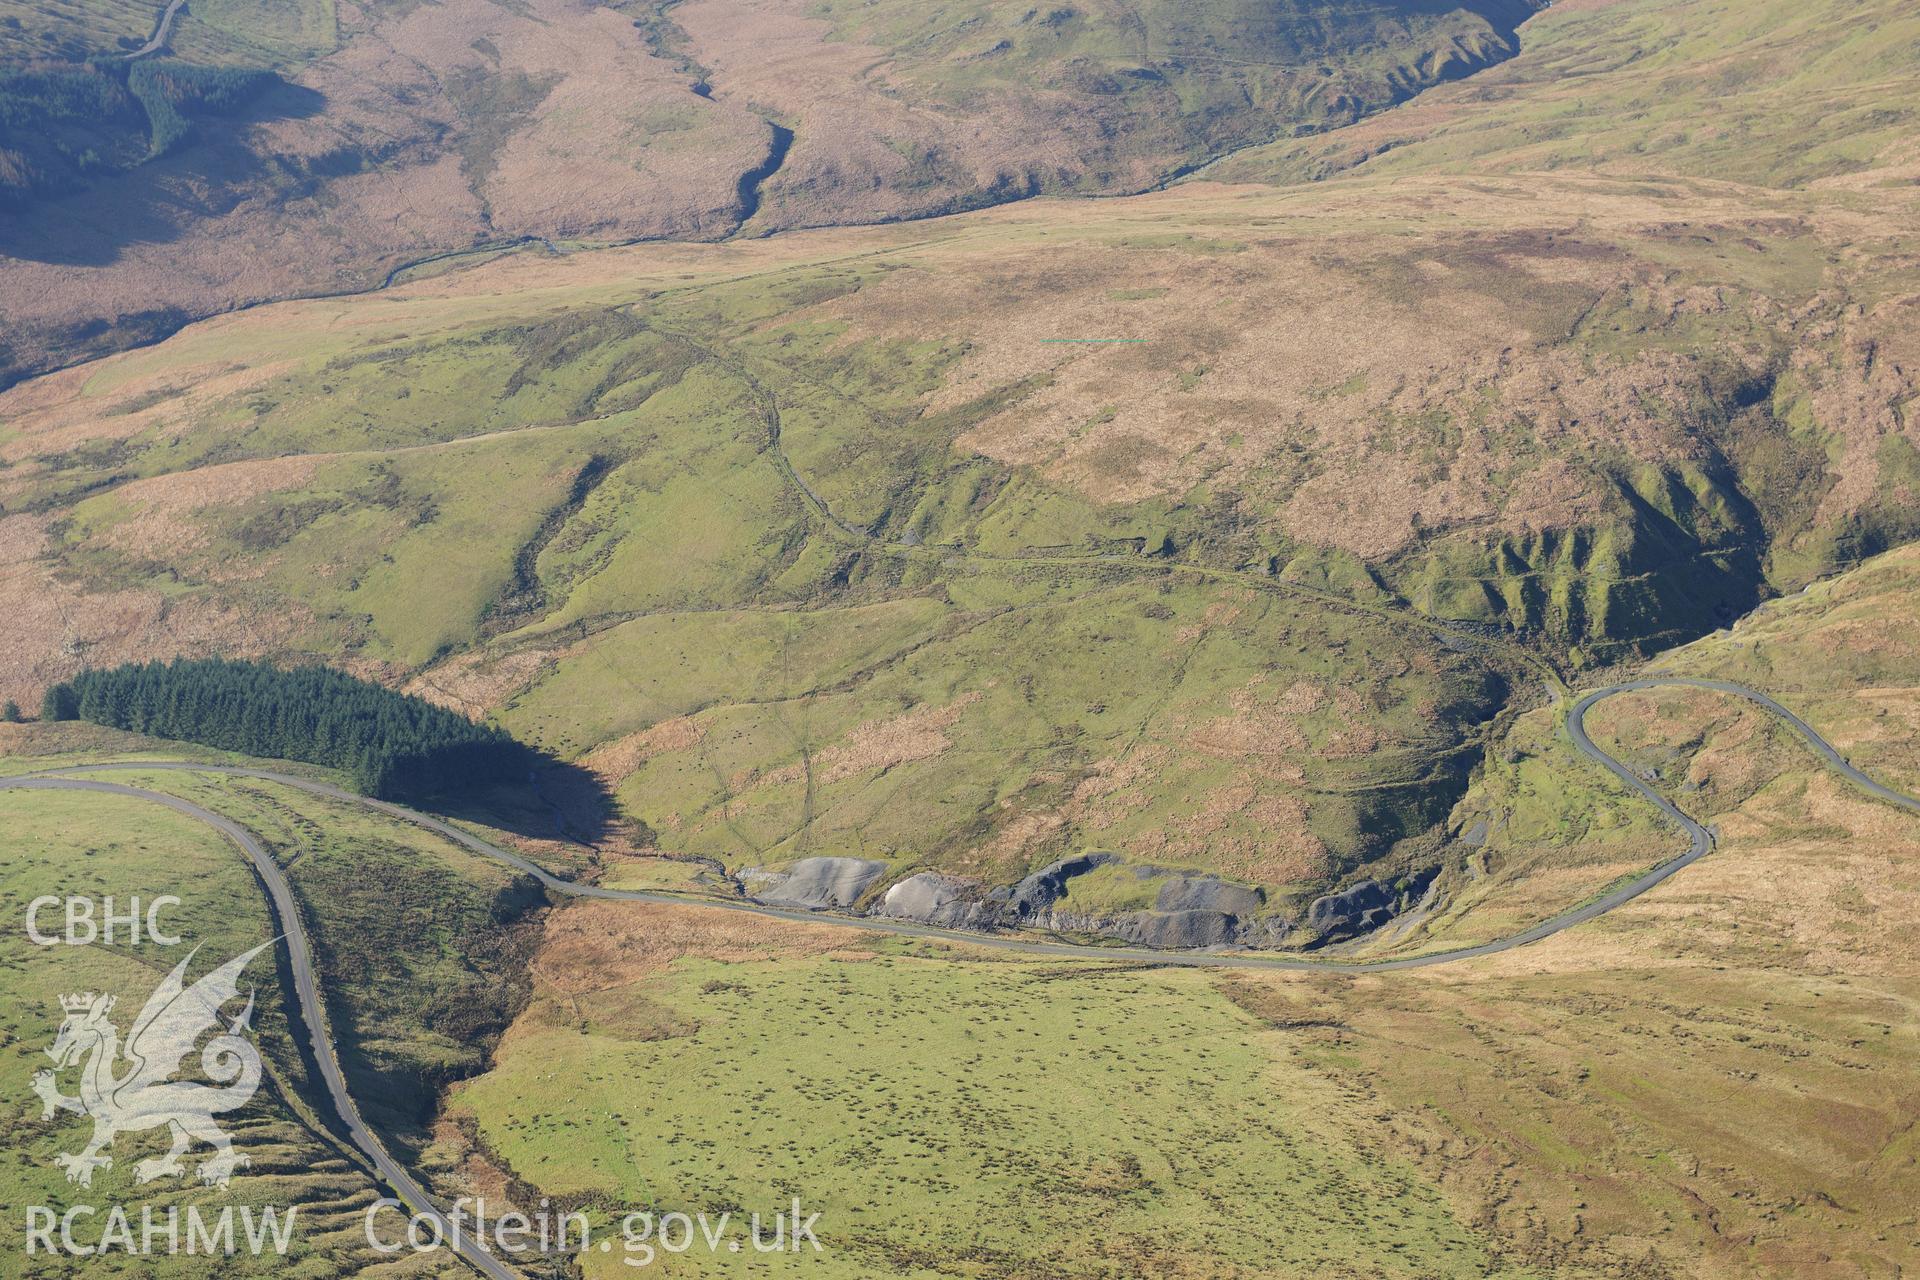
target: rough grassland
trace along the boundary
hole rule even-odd
[[[1845,756],[1871,775],[1912,793],[1920,783],[1920,708],[1916,707],[1915,685],[1920,673],[1920,635],[1913,626],[1914,600],[1920,592],[1920,548],[1906,547],[1881,555],[1849,573],[1810,585],[1804,592],[1772,602],[1731,629],[1664,656],[1655,666],[1657,671],[1743,681],[1774,693],[1816,725]]]
[[[1911,1214],[1920,1179],[1911,1078],[1920,960],[1906,925],[1920,909],[1920,820],[1851,792],[1740,704],[1712,694],[1666,691],[1611,699],[1590,720],[1596,740],[1672,787],[1676,801],[1719,828],[1715,853],[1621,910],[1532,947],[1454,968],[1363,977],[1165,972],[1020,962],[923,949],[818,927],[723,919],[682,909],[568,906],[549,917],[533,1002],[505,1039],[495,1069],[455,1095],[494,1178],[591,1206],[750,1212],[800,1193],[822,1211],[830,1250],[814,1274],[1295,1275],[1797,1277],[1875,1277],[1913,1266],[1920,1245]],[[1439,940],[1466,941],[1582,895],[1580,886],[1672,853],[1671,841],[1541,724],[1520,722],[1503,765],[1468,800],[1503,806],[1474,909],[1446,922]],[[1735,679],[1763,630],[1778,664],[1806,634],[1809,659],[1842,628],[1888,613],[1889,637],[1912,630],[1911,556],[1896,552],[1775,608],[1753,625],[1676,652],[1670,664],[1722,662]],[[1860,672],[1854,699],[1909,713],[1913,692]],[[1892,647],[1860,646],[1852,661],[1903,675],[1911,668]],[[1179,1190],[1203,1183],[1218,1195],[1196,1207]]]
[[[586,621],[688,597],[713,605],[766,583],[790,601],[873,570],[847,531],[995,555],[1142,548],[1403,601],[1434,614],[1542,633],[1574,664],[1684,639],[1732,619],[1773,585],[1791,587],[1909,534],[1915,456],[1896,407],[1912,394],[1898,208],[1876,215],[1849,197],[1600,185],[1571,178],[1269,193],[1192,190],[1127,204],[1023,208],[920,229],[810,237],[721,249],[647,248],[564,262],[505,261],[375,299],[288,306],[202,327],[160,347],[8,394],[5,487],[17,565],[74,559],[112,600],[72,600],[68,617],[150,607],[156,578],[181,577],[167,627],[229,633],[231,643],[284,648],[317,622],[309,648],[419,664],[481,638],[488,592],[514,596],[511,621]],[[216,492],[162,477],[228,463]],[[459,554],[473,592],[455,597],[436,565]],[[497,532],[476,532],[460,505],[492,499]],[[315,456],[319,489],[274,459]],[[304,546],[341,543],[337,566],[307,563]],[[1457,319],[1442,331],[1425,314],[1438,296]],[[163,536],[183,565],[139,554]],[[1119,347],[1058,342],[1100,336],[1142,339]],[[492,468],[506,477],[495,495],[470,478]],[[208,564],[232,582],[207,591]]]
[[[501,712],[515,732],[568,749],[572,733],[607,743],[585,759],[614,778],[627,810],[653,827],[663,848],[742,863],[841,851],[1007,879],[1089,842],[1157,861],[1203,866],[1274,887],[1310,882],[1439,818],[1430,793],[1460,784],[1478,743],[1460,725],[1488,712],[1493,692],[1477,664],[1374,623],[1238,588],[1048,576],[957,583],[942,596],[825,613],[672,613],[629,621],[556,654],[551,669]]]
[[[1572,169],[1626,175],[1668,174],[1778,186],[1816,185],[1867,190],[1910,181],[1920,157],[1913,144],[1920,94],[1914,54],[1920,47],[1920,21],[1901,0],[1817,4],[1764,0],[1729,5],[1710,0],[1603,0],[1554,5],[1525,25],[1520,56],[1463,84],[1442,87],[1407,106],[1321,137],[1292,139],[1232,156],[1208,173],[1211,178],[1296,181],[1356,170],[1369,173],[1506,172]]]
[[[1368,954],[1451,949],[1515,934],[1677,854],[1683,846],[1679,832],[1665,825],[1649,807],[1575,749],[1565,735],[1559,708],[1542,708],[1522,713],[1490,751],[1446,824],[1455,832],[1484,831],[1479,847],[1456,846],[1445,860],[1439,886],[1446,899],[1438,910],[1402,919],[1365,944]]]
[[[677,910],[568,907],[551,920],[535,1001],[505,1041],[495,1070],[455,1095],[485,1150],[529,1189],[597,1207],[753,1212],[800,1194],[822,1211],[829,1252],[813,1274],[1187,1274],[1486,1275],[1871,1276],[1911,1261],[1915,1107],[1901,1067],[1914,1051],[1915,956],[1886,944],[1911,906],[1914,824],[1889,832],[1871,807],[1832,797],[1826,833],[1738,830],[1707,863],[1613,917],[1525,952],[1461,969],[1363,979],[1159,973],[914,955],[825,927],[753,926]],[[1872,885],[1860,899],[1788,910],[1794,876],[1819,866],[1839,884]],[[1219,1001],[1223,994],[1269,1026],[1253,1033]],[[1205,1183],[1210,1200],[1190,1205],[1181,1191]]]
[[[324,658],[436,696],[601,766],[669,850],[760,862],[838,851],[1015,874],[1087,841],[1292,886],[1385,853],[1459,799],[1459,754],[1500,696],[1471,654],[1444,652],[1408,612],[1514,632],[1569,668],[1710,632],[1774,587],[1790,587],[1912,531],[1915,453],[1899,407],[1912,393],[1903,198],[1558,178],[1337,184],[1309,191],[1191,188],[1122,204],[1025,206],[922,226],[495,262],[367,298],[291,304],[197,326],[164,344],[20,388],[0,399],[5,688],[22,702],[79,664],[176,651]],[[1368,617],[1287,599],[1292,588],[1351,599]],[[1436,295],[1456,322],[1430,323]]]
[[[1447,822],[1454,832],[1484,827],[1484,842],[1449,868],[1442,882],[1449,902],[1438,913],[1391,928],[1368,947],[1374,954],[1450,947],[1507,935],[1678,853],[1684,839],[1612,778],[1572,749],[1559,706],[1522,713],[1490,752]],[[1666,653],[1646,668],[1652,674],[1728,679],[1768,692],[1801,715],[1858,767],[1911,794],[1920,775],[1914,752],[1919,651],[1911,637],[1920,586],[1920,552],[1903,547],[1766,605],[1736,625]],[[1594,707],[1587,724],[1595,742],[1669,790],[1676,805],[1707,823],[1768,797],[1775,808],[1819,808],[1847,790],[1818,772],[1813,754],[1790,731],[1740,699],[1705,690],[1668,689],[1615,697]],[[1855,931],[1863,960],[1884,946],[1877,930],[1864,921]],[[1804,832],[1839,835],[1825,820],[1808,818]],[[1823,866],[1813,875],[1821,883],[1842,883],[1844,874]],[[1888,873],[1882,868],[1860,873],[1883,883]]]
[[[0,1047],[0,1087],[6,1095],[4,1200],[11,1208],[0,1228],[0,1244],[21,1276],[114,1275],[184,1279],[205,1274],[203,1258],[130,1258],[121,1253],[91,1260],[24,1255],[25,1206],[126,1203],[137,1206],[198,1206],[215,1215],[223,1205],[301,1205],[288,1259],[239,1257],[226,1265],[233,1275],[329,1277],[354,1275],[382,1261],[363,1243],[359,1216],[378,1193],[373,1182],[315,1123],[304,1065],[288,1034],[278,975],[264,959],[249,969],[242,986],[257,991],[255,1023],[268,1064],[266,1080],[252,1102],[226,1122],[237,1146],[252,1162],[226,1193],[209,1192],[191,1180],[136,1188],[132,1171],[136,1160],[165,1151],[164,1134],[125,1135],[113,1145],[114,1168],[97,1174],[91,1189],[71,1187],[51,1161],[56,1152],[80,1150],[91,1130],[88,1120],[63,1114],[45,1121],[29,1085],[61,1020],[57,996],[91,990],[118,993],[116,1020],[124,1033],[156,982],[196,944],[203,948],[192,974],[269,938],[264,902],[242,860],[225,841],[186,818],[141,802],[96,796],[11,792],[0,798],[6,833],[6,859],[0,865],[0,891],[11,926],[0,939],[0,988],[4,988],[4,1045]],[[169,892],[184,902],[163,920],[186,940],[180,949],[129,945],[40,948],[27,939],[23,924],[27,902],[42,895],[114,896],[121,910],[134,894],[147,901]],[[381,1275],[437,1275],[433,1268],[410,1263]],[[72,1090],[71,1071],[60,1082]]]
[[[1093,962],[1043,964],[804,925],[637,904],[569,904],[546,915],[530,995],[486,1072],[460,1086],[423,1159],[446,1191],[582,1206],[605,1227],[619,1210],[766,1212],[798,1195],[823,1212],[818,1275],[1224,1275],[1481,1276],[1874,1277],[1914,1262],[1911,1205],[1920,1185],[1910,1074],[1920,959],[1903,925],[1920,907],[1920,823],[1811,769],[1805,751],[1718,695],[1679,691],[1610,700],[1592,718],[1595,739],[1655,776],[1721,833],[1714,854],[1620,911],[1536,946],[1458,968],[1362,977],[1149,971]],[[1658,835],[1524,718],[1501,770],[1468,798],[1502,803],[1511,842],[1488,841],[1488,895],[1540,896],[1557,846],[1581,874]],[[1910,710],[1896,638],[1911,628],[1910,556],[1896,552],[1669,658],[1748,680],[1756,635],[1782,695],[1796,641],[1886,616],[1890,645],[1858,645],[1852,700]],[[342,813],[304,814],[343,834],[296,859],[339,857],[342,866],[456,866],[446,852],[389,832],[390,853]],[[266,827],[290,830],[302,798],[158,775]],[[680,1274],[742,1274],[733,1257],[673,1259]],[[62,812],[42,839],[50,854],[85,820]],[[25,729],[22,752],[86,749]],[[197,834],[184,830],[150,851],[177,863]],[[583,1258],[588,1275],[616,1274],[619,1254]],[[360,986],[350,1000],[368,1017],[378,993]],[[402,955],[415,986],[436,972]],[[1484,902],[1455,934],[1476,937]],[[766,1275],[794,1265],[752,1257]]]
[[[0,135],[0,188],[12,208],[0,213],[0,276],[12,323],[0,341],[0,384],[157,338],[196,318],[265,300],[376,288],[397,271],[515,244],[718,239],[739,232],[925,217],[1053,192],[1112,193],[1147,189],[1239,145],[1350,122],[1425,87],[1510,56],[1534,0],[1310,0],[1249,6],[1241,0],[1115,0],[1029,13],[977,0],[873,6],[792,0],[619,0],[454,0],[450,3],[335,4],[335,0],[201,0],[176,17],[169,44],[182,61],[275,68],[286,82],[232,118],[207,122],[162,162],[146,164],[135,146],[105,165],[95,139],[65,136],[40,149]],[[69,73],[90,58],[111,59],[144,42],[160,7],[119,0],[0,0],[0,75],[23,67]]]
[[[86,388],[127,408],[104,432],[73,403],[32,411],[57,455],[20,467],[21,538],[46,550],[13,580],[30,610],[80,590],[66,614],[118,629],[127,608],[155,609],[166,627],[228,629],[235,646],[282,656],[328,656],[502,721],[535,741],[599,766],[668,849],[756,863],[864,847],[894,859],[1014,876],[1086,840],[1112,841],[1141,856],[1212,867],[1287,890],[1374,855],[1439,818],[1500,692],[1476,655],[1444,649],[1426,629],[1293,600],[1269,558],[1206,545],[1226,509],[1177,517],[1158,499],[1111,509],[953,453],[954,434],[986,410],[928,411],[957,348],[851,337],[842,321],[767,324],[863,287],[864,270],[804,270],[673,293],[646,314],[566,296],[564,309],[515,318],[442,296],[349,339],[333,328],[293,362],[287,336],[230,321],[224,365],[249,368],[167,394],[132,370],[97,369]],[[1247,572],[1212,582],[1191,572],[1211,560]],[[287,453],[313,434],[326,452]]]
[[[544,1194],[603,1207],[770,1214],[797,1194],[821,1214],[822,1257],[675,1259],[675,1274],[980,1275],[1289,1274],[1420,1276],[1489,1274],[1485,1245],[1403,1161],[1381,1155],[1341,1091],[1285,1062],[1283,1039],[1234,1007],[1198,975],[999,962],[961,952],[932,959],[841,932],[720,920],[672,909],[580,907],[559,912],[550,924],[539,992],[488,1075],[460,1089],[453,1100],[491,1154]],[[582,1258],[589,1276],[620,1274],[619,1255]]]
[[[541,899],[530,880],[414,826],[261,779],[115,769],[97,777],[187,798],[247,826],[285,867],[302,905],[332,1029],[364,1114],[397,1146],[423,1142],[442,1086],[485,1067],[490,1045],[524,1001],[529,922]],[[5,772],[84,765],[91,760],[181,759],[256,765],[261,762],[85,725],[10,726],[1,743]],[[205,935],[209,954],[223,946],[212,923],[223,913],[265,919],[258,888],[235,849],[213,841],[203,862],[186,863],[173,891],[185,899],[188,943]],[[158,876],[181,832],[196,833],[197,825],[148,803],[112,798],[104,802],[129,822],[152,814],[159,832],[144,849]],[[83,806],[86,798],[11,791],[0,801]],[[285,1026],[276,997],[263,986],[259,1004],[274,1011],[268,1028]],[[83,823],[67,859],[86,857],[93,838]],[[263,762],[299,773],[339,782],[311,766]],[[108,883],[96,888],[83,878],[71,892],[123,892]],[[493,840],[515,841],[511,835],[476,823]],[[292,1059],[294,1094],[306,1087]],[[517,841],[531,854],[543,853],[540,842]],[[220,889],[217,900],[204,900],[208,886]],[[136,891],[162,893],[141,882]]]
[[[186,60],[202,64],[259,66],[298,61],[333,51],[336,35],[334,0],[201,0],[175,17],[168,46]],[[0,0],[0,69],[43,60],[82,60],[90,56],[111,55],[145,44],[164,6],[140,0]]]
[[[417,1139],[433,1112],[438,1088],[485,1065],[489,1045],[524,1000],[525,915],[539,901],[536,891],[506,868],[404,823],[268,782],[162,772],[113,771],[107,779],[189,798],[248,826],[286,867],[304,906],[332,1024],[352,1080],[366,1100],[365,1113],[381,1130],[403,1143]]]

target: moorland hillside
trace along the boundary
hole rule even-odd
[[[0,290],[9,300],[0,382],[162,336],[187,320],[259,300],[372,288],[405,263],[500,243],[712,239],[791,228],[921,217],[1052,192],[1106,194],[1143,190],[1242,146],[1349,123],[1423,89],[1511,55],[1534,0],[1181,0],[1097,0],[1030,11],[964,0],[874,5],[773,0],[354,3],[318,0],[266,6],[203,0],[174,15],[163,45],[143,54],[159,8],[124,3],[78,6],[0,2]]]
[[[1805,153],[1854,157],[1802,182],[1760,172],[1774,135],[1753,134],[1746,179],[1719,177],[1717,153],[1675,145],[1637,174],[1610,153],[1544,170],[1440,147],[1419,171],[1352,171],[1319,183],[1193,181],[1122,200],[1048,198],[913,223],[566,254],[536,250],[350,297],[287,303],[201,323],[160,344],[23,384],[0,397],[7,694],[26,704],[83,666],[202,652],[326,660],[484,716],[601,774],[668,849],[743,867],[828,851],[1006,881],[1088,846],[1233,875],[1289,902],[1365,863],[1436,840],[1503,714],[1537,697],[1543,670],[1572,674],[1673,647],[1914,534],[1920,466],[1906,408],[1915,396],[1916,198],[1892,154],[1817,81],[1789,77],[1772,88]],[[1470,97],[1436,137],[1517,137],[1532,128],[1572,40],[1600,38],[1592,8],[1568,5],[1534,19],[1507,92]],[[1654,58],[1674,77],[1706,75],[1721,46],[1696,40],[1595,69],[1582,112],[1596,137],[1629,128],[1638,108],[1620,96]],[[1836,5],[1748,13],[1755,48],[1793,32],[1851,40]],[[1738,94],[1702,95],[1696,141],[1734,146]],[[1623,31],[1690,20],[1683,0],[1615,7]],[[1425,96],[1378,117],[1382,129],[1425,118]]]

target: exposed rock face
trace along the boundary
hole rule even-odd
[[[1152,910],[1127,913],[1086,931],[1109,933],[1140,945],[1171,949],[1186,949],[1233,945],[1275,945],[1292,929],[1288,920],[1256,917],[1265,904],[1265,895],[1257,888],[1228,882],[1212,876],[1183,874],[1153,867],[1137,867],[1133,871],[1143,879],[1164,878]]]
[[[890,887],[873,914],[889,917],[931,921],[938,912],[962,899],[967,884],[955,878],[933,873],[922,873],[903,880]]]
[[[769,873],[752,870],[742,872],[741,879],[748,884],[750,895],[764,903],[819,909],[851,907],[885,870],[885,861],[824,856],[801,859],[783,873]]]
[[[1440,872],[1437,866],[1420,872],[1392,888],[1376,880],[1363,880],[1341,892],[1320,897],[1309,906],[1305,920],[1306,926],[1326,942],[1348,939],[1382,927],[1423,897]]]
[[[1349,940],[1382,928],[1411,909],[1430,906],[1439,870],[1435,866],[1391,886],[1372,878],[1314,900],[1300,921],[1268,911],[1264,891],[1209,875],[1147,865],[1127,867],[1135,878],[1160,882],[1152,909],[1119,911],[1075,910],[1065,903],[1071,879],[1122,860],[1110,852],[1088,852],[1057,860],[1010,886],[990,886],[973,879],[936,872],[915,873],[892,885],[869,910],[875,916],[964,930],[1045,929],[1104,936],[1139,946],[1172,950],[1230,947],[1268,948]],[[884,861],[822,855],[801,860],[780,873],[749,867],[738,874],[749,896],[763,903],[819,910],[851,908],[887,869]]]
[[[985,929],[1031,927],[1107,936],[1142,946],[1171,949],[1279,945],[1293,929],[1285,918],[1257,915],[1266,903],[1261,890],[1207,876],[1148,866],[1130,868],[1142,880],[1163,880],[1153,909],[1106,913],[1061,909],[1071,878],[1121,860],[1113,853],[1091,852],[1060,859],[1010,886],[988,887],[974,881],[933,873],[922,873],[903,880],[889,889],[874,914],[948,927]]]
[[[1394,897],[1384,885],[1374,880],[1364,880],[1339,893],[1322,896],[1314,901],[1308,909],[1306,922],[1309,927],[1329,940],[1348,937],[1377,927],[1391,918]]]
[[[902,880],[889,888],[872,914],[885,917],[910,920],[951,928],[988,928],[1000,913],[1000,903],[986,903],[987,888],[979,882],[937,873],[921,873]]]
[[[1118,861],[1117,855],[1109,853],[1087,853],[1060,860],[1028,876],[1013,887],[1007,903],[1011,912],[1023,918],[1029,918],[1045,912],[1065,894],[1067,882],[1070,878]]]
[[[1264,894],[1258,889],[1230,883],[1211,876],[1179,876],[1169,878],[1160,890],[1155,904],[1158,912],[1213,912],[1231,916],[1255,914],[1264,904]]]
[[[1224,912],[1201,910],[1182,910],[1171,912],[1136,912],[1120,918],[1112,929],[1116,934],[1138,944],[1160,948],[1185,949],[1224,945],[1241,941],[1238,919]]]
[[[1215,910],[1141,910],[1118,913],[1093,913],[1056,910],[1023,923],[1073,933],[1103,935],[1141,946],[1164,949],[1193,949],[1215,947],[1277,947],[1285,944],[1295,924],[1284,916],[1243,916]]]

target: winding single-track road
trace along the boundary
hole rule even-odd
[[[111,761],[0,779],[0,789],[62,789],[125,796],[159,803],[206,824],[238,845],[263,883],[289,944],[297,1013],[307,1028],[327,1091],[352,1140],[384,1179],[414,1210],[437,1220],[446,1239],[459,1256],[492,1280],[518,1280],[517,1274],[470,1236],[458,1232],[416,1179],[392,1156],[361,1117],[349,1091],[325,1017],[309,946],[292,888],[283,870],[252,833],[232,820],[178,796],[77,775],[116,771],[175,771],[257,778],[364,807],[424,828],[538,879],[549,891],[565,896],[645,902],[740,912],[784,920],[820,923],[1042,956],[1142,962],[1161,965],[1233,967],[1354,974],[1383,972],[1459,962],[1519,948],[1604,914],[1637,897],[1711,851],[1714,836],[1626,766],[1591,742],[1585,727],[1585,714],[1598,702],[1621,693],[1671,687],[1702,688],[1743,698],[1770,712],[1798,734],[1830,769],[1872,796],[1919,814],[1920,800],[1882,785],[1857,770],[1807,723],[1768,695],[1733,682],[1677,677],[1651,677],[1607,686],[1581,695],[1568,712],[1567,730],[1573,745],[1659,809],[1689,837],[1686,852],[1589,901],[1509,937],[1460,949],[1378,961],[1324,960],[1227,952],[1173,952],[1044,941],[947,929],[905,921],[846,916],[640,890],[617,890],[563,880],[527,859],[433,816],[300,776],[265,769],[170,761]]]
[[[143,46],[125,55],[125,60],[130,61],[144,57],[161,49],[165,46],[170,36],[171,28],[178,14],[187,5],[187,0],[170,0],[158,19],[153,35]]]
[[[240,848],[266,889],[274,915],[288,945],[290,966],[294,981],[295,1011],[304,1025],[328,1095],[354,1146],[364,1153],[388,1187],[415,1212],[436,1221],[443,1236],[463,1259],[492,1280],[522,1280],[521,1276],[475,1243],[467,1233],[458,1231],[418,1181],[391,1154],[362,1117],[350,1093],[325,1016],[310,946],[292,888],[282,869],[252,833],[234,821],[181,797],[100,780],[39,775],[0,779],[0,788],[73,790],[131,797],[158,803],[210,826]]]

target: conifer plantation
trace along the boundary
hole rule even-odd
[[[257,662],[203,659],[128,665],[85,672],[46,691],[41,713],[44,720],[80,720],[255,756],[295,760],[346,770],[365,794],[390,799],[446,793],[509,780],[529,766],[530,752],[495,726],[474,723],[454,712],[318,665],[284,669]]]

